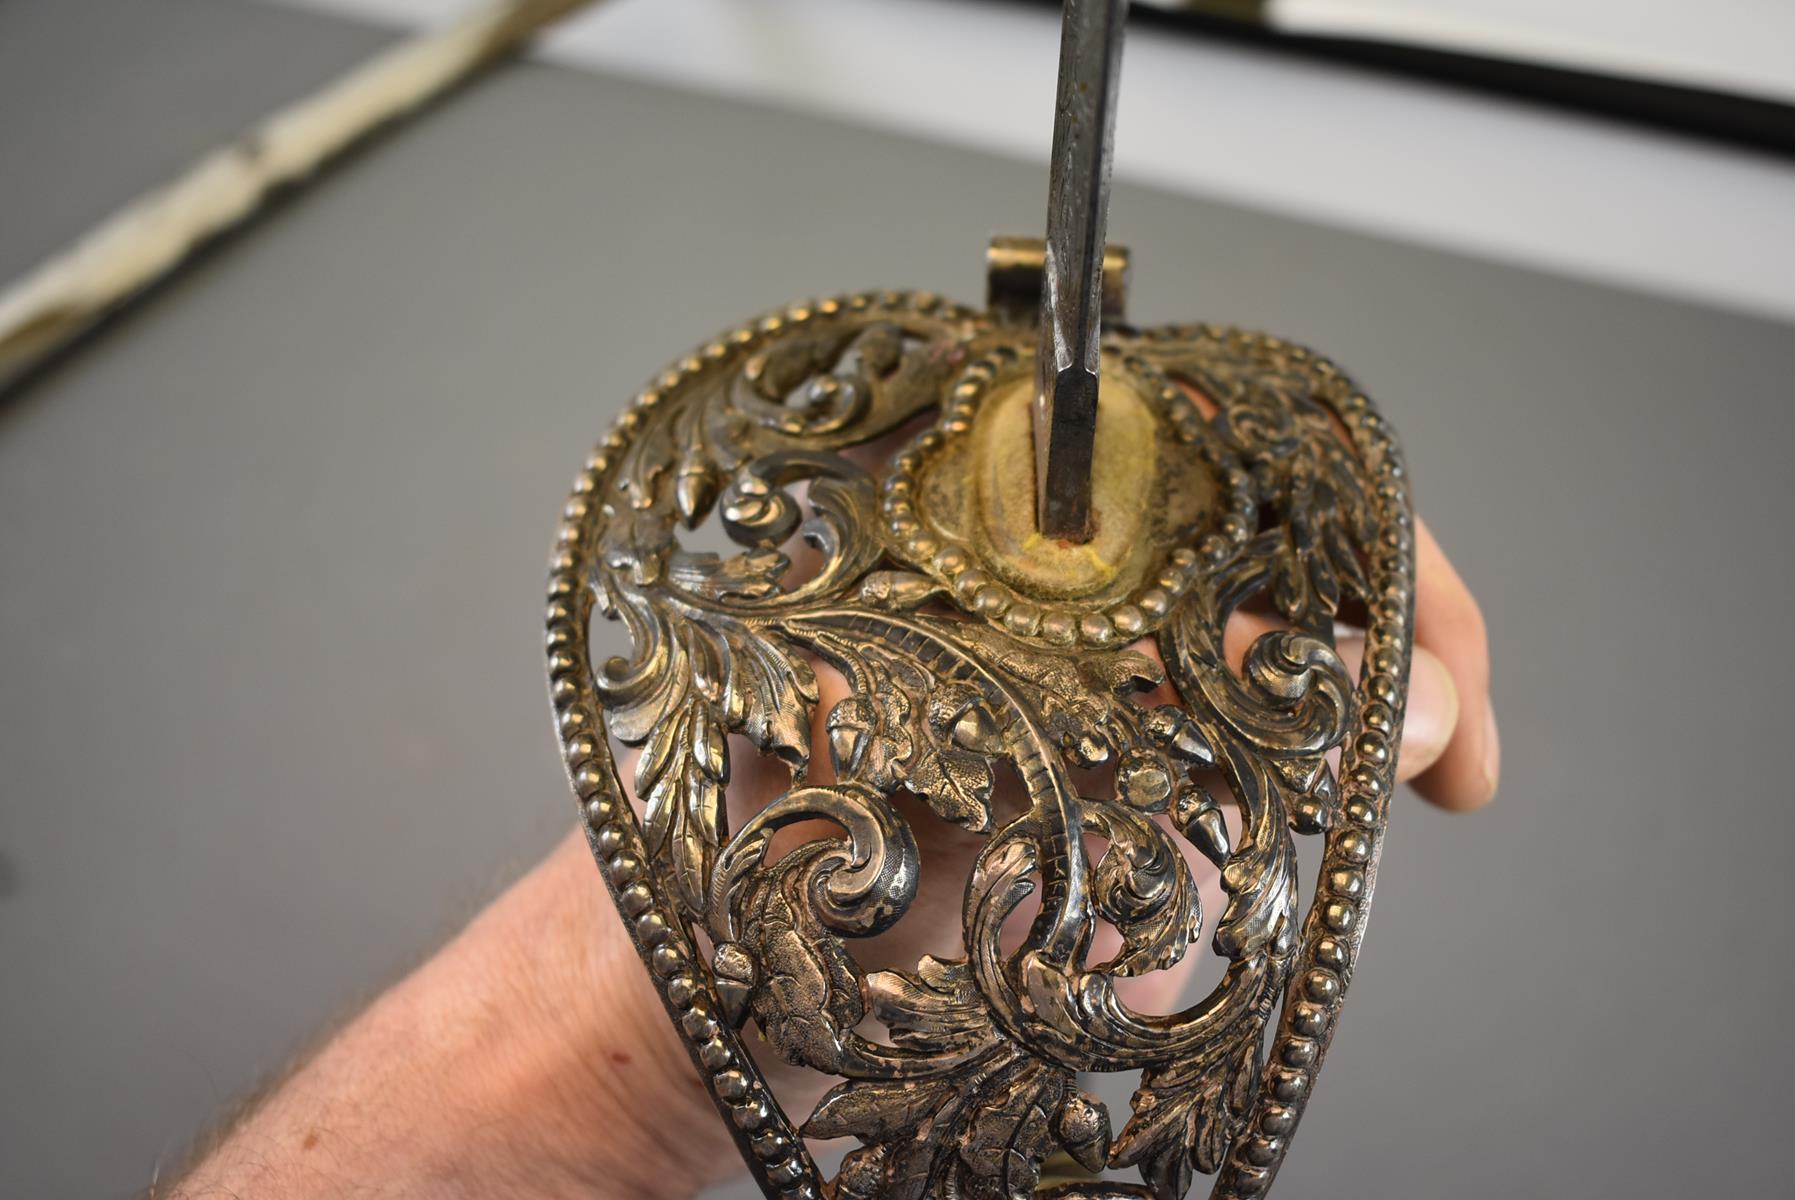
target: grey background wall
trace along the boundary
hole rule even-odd
[[[584,450],[638,383],[710,332],[785,300],[871,285],[915,285],[976,299],[984,237],[1039,223],[1041,168],[551,67],[513,67],[373,148],[179,279],[0,409],[0,1196],[122,1196],[145,1183],[219,1107],[416,959],[547,846],[569,820],[539,676],[539,582],[556,511]],[[1283,1185],[1292,1196],[1428,1197],[1778,1195],[1782,1184],[1791,994],[1787,632],[1795,329],[1415,250],[1137,188],[1118,190],[1111,226],[1138,254],[1133,310],[1142,321],[1221,317],[1323,346],[1378,394],[1408,444],[1421,506],[1483,600],[1491,623],[1507,765],[1497,805],[1471,818],[1401,806],[1354,1002]],[[346,23],[217,0],[18,0],[0,7],[0,275],[13,275],[258,113],[358,59],[384,36]]]

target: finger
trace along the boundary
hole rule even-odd
[[[1460,701],[1452,674],[1438,657],[1424,647],[1416,646],[1413,651],[1406,708],[1397,760],[1397,779],[1408,782],[1432,768],[1444,754],[1460,718]],[[1357,678],[1363,659],[1365,639],[1361,633],[1340,637],[1337,648],[1351,675]]]
[[[1478,604],[1423,522],[1417,521],[1418,578],[1415,621],[1416,650],[1426,649],[1450,672],[1458,697],[1458,716],[1451,737],[1435,763],[1414,779],[1417,792],[1444,809],[1463,810],[1479,807],[1493,798],[1497,788],[1500,760],[1499,738],[1489,691],[1490,665],[1485,622]]]

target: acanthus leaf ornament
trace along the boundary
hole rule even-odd
[[[1032,476],[1004,466],[1007,431],[1027,429],[1033,331],[923,294],[881,293],[797,305],[702,345],[641,393],[586,465],[567,508],[548,590],[549,673],[562,743],[593,853],[669,1013],[757,1179],[771,1197],[906,1197],[1182,1197],[1202,1174],[1221,1198],[1263,1195],[1287,1149],[1337,1020],[1365,924],[1394,774],[1410,650],[1414,552],[1407,480],[1391,433],[1363,394],[1330,362],[1268,335],[1207,326],[1109,331],[1103,344],[1102,413],[1093,458],[1094,539],[1074,551],[1029,540]],[[982,841],[962,895],[963,954],[863,969],[859,947],[908,918],[926,862],[912,823],[942,821]],[[1115,984],[1208,949],[1227,964],[1210,993],[1171,1013],[1136,1012]],[[790,786],[734,829],[728,821],[733,742],[782,766]],[[765,1080],[757,1053],[823,1070],[839,1080],[812,1112],[787,1113]],[[1081,1072],[1138,1072],[1131,1113],[1111,1113],[1078,1083]],[[622,623],[633,651],[594,664],[587,625],[597,615]],[[1365,625],[1368,649],[1356,681],[1333,649],[1336,618]],[[834,1180],[824,1180],[801,1137],[856,1140]],[[712,520],[740,549],[728,556],[688,551],[682,530]],[[1263,628],[1239,660],[1224,651],[1223,626],[1246,612]],[[1205,915],[1190,864],[1219,868],[1225,905]],[[638,749],[633,808],[618,776],[611,740]],[[824,709],[815,663],[841,675],[847,695]],[[1306,909],[1299,904],[1299,850],[1319,881]],[[776,853],[776,835],[798,826],[826,831]],[[1105,958],[1092,950],[1102,926],[1118,934]]]

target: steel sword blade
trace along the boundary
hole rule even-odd
[[[1099,391],[1102,275],[1116,105],[1127,0],[1065,0],[1050,175],[1034,427],[1038,529],[1048,536],[1083,542],[1091,537],[1092,461]]]

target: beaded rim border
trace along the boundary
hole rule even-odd
[[[550,694],[568,778],[576,796],[589,848],[664,1005],[679,1029],[708,1092],[726,1119],[751,1174],[766,1192],[793,1200],[821,1200],[826,1191],[814,1162],[735,1030],[714,1016],[722,1007],[706,980],[692,938],[649,877],[638,818],[625,798],[607,736],[601,726],[587,641],[594,599],[585,584],[595,534],[607,519],[603,505],[594,503],[649,410],[705,368],[817,318],[868,312],[984,322],[985,315],[925,292],[880,291],[794,305],[737,327],[681,360],[636,397],[577,475],[558,533],[548,575],[545,643]],[[1312,379],[1315,396],[1340,419],[1373,487],[1377,541],[1366,651],[1357,691],[1363,699],[1341,762],[1343,820],[1330,829],[1279,1021],[1247,1125],[1218,1175],[1211,1195],[1229,1200],[1262,1196],[1275,1179],[1323,1061],[1356,963],[1373,894],[1395,776],[1396,744],[1406,700],[1414,606],[1414,538],[1406,466],[1395,438],[1369,398],[1331,361],[1295,344],[1262,333],[1206,324],[1156,327],[1132,335],[1146,360],[1159,342],[1194,341],[1272,361],[1282,357]]]
[[[1210,432],[1194,399],[1157,366],[1113,342],[1104,349],[1155,398],[1158,413],[1181,443],[1198,445],[1200,456],[1215,469],[1219,489],[1227,507],[1204,516],[1204,530],[1191,539],[1196,546],[1172,546],[1148,578],[1124,597],[1097,608],[1070,600],[1060,604],[1032,599],[978,565],[979,553],[963,541],[931,529],[918,513],[914,497],[928,458],[970,432],[977,410],[998,382],[1011,380],[1021,368],[1033,369],[1023,349],[1013,344],[998,345],[967,366],[949,388],[940,419],[896,452],[881,487],[881,509],[894,552],[953,591],[968,612],[981,616],[1015,636],[1063,648],[1078,644],[1105,648],[1153,633],[1189,588],[1201,562],[1220,563],[1251,538],[1257,514],[1251,477]]]
[[[1399,444],[1372,402],[1336,364],[1304,347],[1264,333],[1204,324],[1158,327],[1139,334],[1150,358],[1156,343],[1179,341],[1302,371],[1313,387],[1312,394],[1342,423],[1372,491],[1376,530],[1365,654],[1356,689],[1359,706],[1341,760],[1341,819],[1329,829],[1278,1024],[1244,1133],[1237,1138],[1211,1192],[1217,1200],[1250,1200],[1268,1192],[1284,1159],[1328,1049],[1360,951],[1387,827],[1411,661],[1415,582],[1413,521],[1407,468]]]

